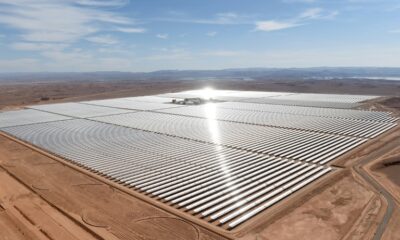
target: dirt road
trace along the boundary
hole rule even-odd
[[[396,148],[400,145],[400,138],[396,138],[396,139],[385,145],[377,150],[367,155],[359,161],[356,165],[351,168],[360,175],[366,181],[378,191],[386,200],[388,205],[385,214],[378,227],[374,235],[374,240],[378,240],[382,239],[382,237],[389,222],[392,216],[394,207],[396,206],[395,201],[392,195],[378,182],[371,176],[367,172],[363,167],[370,162],[375,160],[381,156],[392,150]]]

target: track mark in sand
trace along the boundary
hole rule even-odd
[[[92,210],[84,210],[81,216],[82,220],[82,221],[91,226],[101,228],[109,228],[108,223],[107,225],[106,221],[100,212]]]
[[[32,184],[31,187],[37,190],[47,191],[50,189],[46,187],[36,183],[37,184]]]
[[[71,184],[70,186],[75,188],[79,188],[84,191],[100,190],[104,192],[104,194],[106,194],[111,198],[113,197],[116,191],[117,190],[113,187],[101,183],[97,183],[91,182],[93,183],[88,182],[90,183],[79,183]]]
[[[51,185],[44,180],[40,178],[39,179],[35,181],[35,182],[31,184],[31,187],[37,190],[47,191],[51,189],[52,187]]]
[[[379,197],[380,196],[375,196],[369,201],[365,207],[364,211],[361,213],[360,217],[354,225],[354,228],[349,231],[343,238],[343,240],[351,240],[362,239],[366,238],[366,234],[373,228],[374,228],[374,224],[376,224],[376,220],[374,220],[378,217],[381,206],[381,201]]]
[[[46,237],[50,240],[56,240],[52,237],[51,237],[49,233],[43,229],[40,228],[39,231]]]
[[[143,236],[145,236],[150,239],[156,239],[162,236],[167,238],[164,239],[169,239],[186,240],[184,239],[199,240],[200,236],[199,230],[191,223],[183,219],[176,218],[172,217],[152,217],[148,218],[140,219],[135,222],[137,226],[137,231]],[[154,226],[151,228],[145,227],[147,226]]]
[[[28,215],[23,212],[20,208],[14,205],[15,206],[13,206],[22,217],[24,217],[24,219],[26,219],[31,225],[36,226],[36,223],[29,217],[28,216]]]
[[[7,164],[2,164],[3,167],[8,168],[13,168],[17,166],[10,164],[5,163]]]
[[[71,186],[75,187],[88,186],[99,186],[104,184],[98,183],[82,183],[80,184],[72,184]]]
[[[55,165],[59,163],[56,162],[44,162],[40,163],[34,163],[31,165],[36,166],[51,165]]]

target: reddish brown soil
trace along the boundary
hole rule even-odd
[[[386,178],[387,178],[400,188],[400,155],[395,157],[387,159],[379,164],[379,165],[375,170],[380,172],[384,174]]]
[[[370,174],[377,181],[391,194],[395,201],[395,205],[392,217],[387,227],[382,239],[387,240],[400,240],[400,183],[400,170],[399,166],[400,154],[400,146],[392,151],[385,154],[379,158],[364,167]]]
[[[384,234],[382,239],[385,240],[400,240],[400,209],[399,207],[394,210],[394,213],[387,229]]]
[[[365,210],[371,218],[365,220],[362,226],[360,223],[361,232],[365,234],[366,230],[373,224],[374,217],[378,215],[381,204],[378,198],[374,197],[374,193],[358,183],[352,177],[347,175],[343,178],[339,179],[336,183],[326,188],[320,193],[285,215],[285,216],[266,227],[257,229],[244,237],[243,240],[275,240],[283,239],[288,240],[292,239],[296,240],[301,239],[318,239],[322,236],[326,239],[339,239],[348,233],[350,229]]]
[[[367,168],[375,178],[379,182],[388,190],[397,201],[400,207],[400,151],[400,147],[385,155],[368,165]]]
[[[400,97],[394,97],[392,98],[386,99],[380,103],[386,106],[391,108],[395,108],[399,110],[400,110]]]

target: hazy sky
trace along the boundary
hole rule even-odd
[[[322,66],[385,66],[400,67],[400,0],[184,0],[13,0],[0,0],[0,72],[15,71],[149,71],[163,69],[211,69],[249,67],[299,67]]]

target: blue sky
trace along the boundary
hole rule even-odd
[[[400,2],[395,0],[216,0],[64,0],[0,0],[0,72],[21,71],[150,71],[164,69],[213,69],[251,67],[302,67],[325,66],[379,66],[400,67]]]

